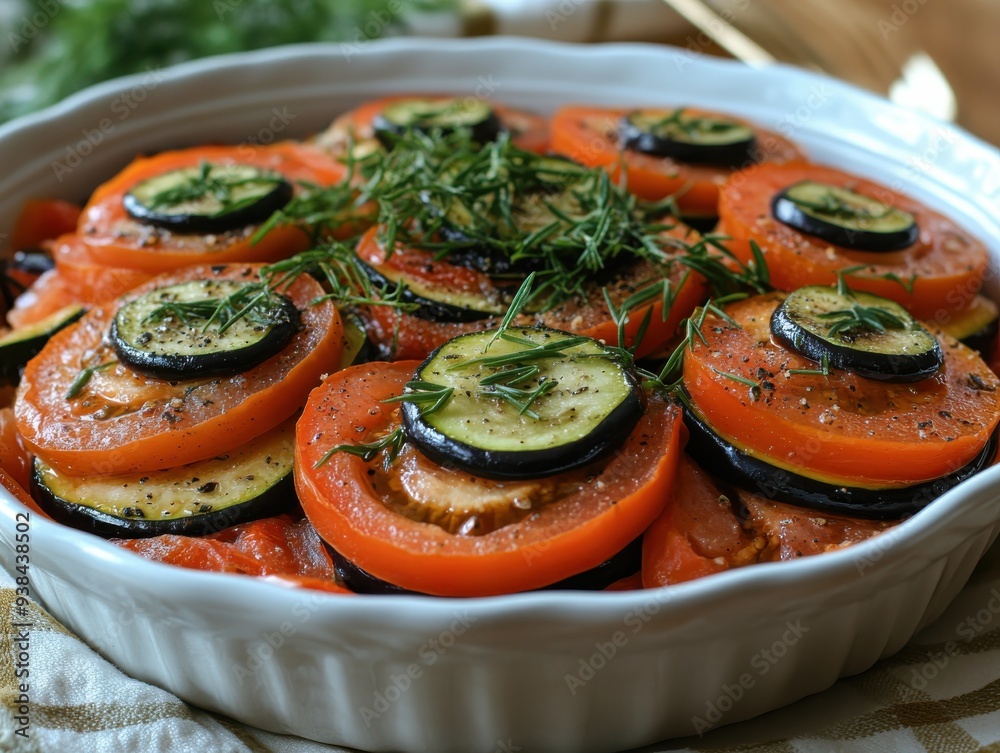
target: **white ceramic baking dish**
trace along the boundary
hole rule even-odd
[[[56,616],[129,674],[173,691],[187,701],[258,726],[370,750],[445,751],[614,751],[745,719],[818,691],[898,650],[957,594],[1000,526],[1000,470],[992,469],[959,486],[897,529],[850,549],[802,561],[754,566],[667,589],[624,593],[533,593],[468,601],[409,597],[339,597],[296,591],[246,578],[182,570],[146,561],[92,536],[33,517],[31,525],[31,589]],[[336,114],[365,99],[400,91],[459,92],[547,112],[563,102],[697,104],[738,113],[796,138],[816,158],[896,185],[951,213],[992,247],[994,280],[1000,243],[1000,154],[966,134],[825,78],[786,68],[752,69],[674,49],[645,46],[576,47],[503,38],[459,42],[397,40],[361,46],[298,47],[213,59],[103,84],[40,114],[0,127],[0,229],[7,227],[21,202],[36,195],[80,199],[139,152],[206,142],[254,143],[316,132]],[[0,491],[0,558],[10,568],[18,503]]]

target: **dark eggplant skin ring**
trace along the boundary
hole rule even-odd
[[[868,379],[890,383],[907,383],[920,381],[936,374],[943,364],[944,356],[939,342],[931,349],[918,354],[904,355],[872,353],[838,345],[818,336],[797,324],[788,314],[783,302],[775,309],[770,321],[770,329],[773,337],[781,345],[819,363],[826,357],[831,368],[852,372]]]
[[[608,456],[621,446],[635,427],[644,410],[644,394],[638,381],[630,371],[624,371],[632,387],[628,396],[587,435],[562,445],[544,450],[522,452],[512,451],[492,451],[471,446],[450,438],[423,420],[419,406],[411,402],[402,402],[401,412],[405,436],[422,454],[441,465],[465,471],[481,477],[498,480],[527,480],[548,477],[578,468]],[[433,351],[414,373],[420,374],[437,356],[442,346]]]
[[[126,193],[121,202],[128,215],[137,221],[181,234],[220,234],[260,223],[266,220],[275,212],[283,208],[292,198],[294,191],[293,186],[286,180],[282,180],[273,190],[249,206],[217,216],[191,215],[175,215],[162,213],[149,209],[131,193]]]
[[[919,238],[919,228],[915,223],[906,230],[893,233],[884,233],[844,228],[807,214],[785,196],[785,190],[774,196],[771,203],[771,213],[776,220],[804,234],[815,236],[831,244],[852,250],[875,252],[889,252],[898,251],[912,246]]]
[[[59,523],[105,538],[149,538],[167,534],[193,536],[203,536],[218,532],[235,525],[287,512],[296,502],[292,472],[251,500],[203,513],[170,520],[120,517],[60,498],[52,493],[41,481],[37,470],[33,470],[31,484],[32,496],[43,510]]]
[[[275,322],[271,330],[264,338],[249,346],[235,350],[194,355],[173,355],[153,354],[133,346],[122,337],[118,330],[118,316],[114,318],[109,335],[110,342],[121,361],[137,372],[158,379],[169,381],[182,381],[201,378],[225,377],[243,373],[271,358],[286,346],[301,326],[301,314],[292,302],[283,296],[278,296],[283,300],[281,320]]]
[[[503,315],[497,313],[464,308],[418,295],[407,288],[401,295],[402,302],[417,304],[418,308],[410,313],[418,318],[434,322],[449,323],[469,323],[497,317]],[[395,289],[396,284],[381,274],[378,270],[359,259],[359,263],[373,284],[387,291]]]
[[[703,468],[729,482],[771,499],[826,513],[878,520],[898,520],[915,514],[944,493],[990,465],[997,449],[998,431],[994,432],[981,452],[969,463],[958,470],[934,480],[906,487],[874,489],[833,485],[788,471],[751,456],[735,447],[719,436],[693,411],[685,407],[685,425],[690,432],[687,450]]]
[[[756,137],[723,145],[702,145],[664,139],[640,128],[630,121],[629,113],[621,118],[619,126],[619,142],[622,148],[658,157],[664,157],[687,163],[729,166],[743,165],[749,160],[753,161],[753,155],[756,144]]]
[[[486,144],[494,141],[506,130],[496,112],[491,109],[490,114],[487,118],[472,126],[465,126],[470,132],[470,139],[478,144]],[[391,122],[380,113],[372,119],[372,127],[376,137],[385,149],[393,149],[399,138],[407,134],[408,128]],[[440,131],[444,136],[453,133],[458,129],[438,127],[429,131]],[[418,132],[430,134],[427,130],[417,127],[413,128]]]
[[[617,581],[638,572],[641,566],[641,536],[609,559],[593,568],[552,584],[535,589],[539,591],[566,590],[581,591],[596,591],[603,590]],[[327,544],[324,544],[333,561],[336,574],[352,591],[362,594],[381,595],[406,595],[435,596],[402,588],[373,576],[343,556]]]

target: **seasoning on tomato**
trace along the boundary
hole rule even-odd
[[[851,287],[897,301],[918,319],[943,321],[972,304],[981,289],[987,263],[987,251],[983,244],[948,218],[919,201],[880,184],[834,168],[802,163],[786,165],[762,165],[732,177],[720,196],[720,231],[732,239],[727,243],[734,254],[743,261],[752,259],[751,240],[757,244],[768,262],[773,286],[788,292],[809,285],[835,285],[839,276],[849,275]]]
[[[657,200],[673,195],[681,212],[704,216],[716,216],[720,188],[735,171],[760,163],[783,162],[802,158],[802,154],[794,144],[776,133],[765,130],[734,116],[688,107],[662,108],[601,108],[589,106],[568,106],[557,111],[552,121],[552,143],[554,151],[584,164],[607,169],[616,181],[624,181],[629,191],[644,199]]]
[[[156,278],[119,301],[89,311],[79,322],[59,332],[27,366],[18,391],[16,408],[18,425],[27,445],[49,465],[70,475],[124,473],[169,468],[220,455],[277,426],[302,406],[308,393],[339,360],[344,340],[340,318],[332,302],[313,303],[324,295],[321,286],[304,274],[276,291],[290,300],[298,310],[302,325],[282,350],[239,374],[221,377],[191,374],[189,379],[169,381],[142,374],[121,361],[108,339],[118,309],[156,290],[195,281],[230,281],[240,286],[261,285],[260,265],[217,265],[191,268]],[[193,347],[189,329],[201,325],[204,350],[211,350],[224,326],[236,313],[217,295],[214,300],[179,302],[172,314],[159,319],[154,326],[174,330]],[[247,307],[242,316],[266,315],[267,296],[262,310]]]
[[[348,176],[346,167],[315,146],[294,142],[282,142],[267,146],[204,146],[138,158],[112,179],[98,188],[84,209],[77,229],[96,261],[106,266],[164,272],[194,264],[275,261],[310,247],[310,233],[293,223],[280,223],[260,232],[266,221],[309,186],[324,188],[339,185]]]
[[[313,393],[298,427],[296,486],[304,510],[322,537],[342,556],[374,578],[410,591],[453,596],[491,595],[544,587],[599,566],[627,547],[658,513],[669,493],[681,448],[680,409],[659,397],[648,395],[631,431],[613,432],[615,441],[596,429],[623,404],[597,387],[622,365],[602,362],[615,357],[607,350],[593,359],[579,358],[580,338],[542,329],[530,337],[518,327],[467,336],[477,344],[468,351],[461,337],[455,357],[442,360],[441,369],[459,371],[468,363],[476,385],[463,383],[460,399],[448,405],[458,389],[430,359],[431,372],[412,361],[357,366],[332,375]],[[553,448],[529,441],[532,429],[566,447],[571,443],[590,461],[576,465],[553,461],[553,474],[542,476],[531,462]],[[413,441],[404,411],[437,420],[434,428],[451,439],[435,444],[434,460],[422,451],[423,441]],[[475,455],[501,463],[503,479],[480,476],[461,458],[472,442]],[[510,426],[522,426],[523,446],[515,441]],[[454,411],[467,413],[469,427]]]
[[[729,319],[709,314],[684,359],[683,384],[689,398],[687,417],[693,455],[747,488],[767,490],[766,497],[861,517],[895,519],[914,512],[951,487],[988,465],[995,454],[996,428],[1000,420],[1000,381],[972,350],[932,327],[944,358],[939,369],[920,381],[885,383],[811,359],[774,341],[769,323],[784,295],[775,293],[733,303],[724,310]]]

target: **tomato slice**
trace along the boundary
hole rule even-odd
[[[732,304],[726,310],[739,326],[734,326],[711,314],[701,330],[706,342],[696,340],[684,359],[683,382],[696,407],[719,435],[750,454],[772,464],[826,482],[872,488],[911,485],[939,478],[964,466],[982,451],[1000,419],[1000,381],[973,351],[933,327],[944,352],[944,365],[935,376],[910,384],[889,384],[869,380],[844,371],[832,370],[827,378],[819,374],[793,374],[794,369],[816,370],[817,364],[772,342],[768,321],[783,296],[772,293]],[[754,394],[745,381],[759,385]]]
[[[95,372],[77,397],[67,401],[66,394],[83,369],[114,361],[114,352],[105,339],[121,300],[89,311],[78,323],[56,334],[26,369],[18,391],[16,410],[18,427],[28,447],[67,474],[122,473],[169,468],[221,454],[269,430],[299,409],[324,372],[337,368],[344,338],[339,314],[331,302],[309,305],[324,292],[316,281],[303,274],[284,292],[301,311],[302,328],[282,351],[241,375],[188,382],[169,382],[142,376],[119,362]],[[190,268],[157,278],[131,293],[136,296],[160,287],[200,278],[258,280],[260,265],[234,265]]]
[[[837,271],[863,265],[865,269],[849,277],[850,287],[890,298],[908,308],[918,319],[944,321],[946,315],[970,305],[980,291],[988,257],[986,248],[952,221],[918,201],[879,184],[833,168],[803,163],[788,165],[764,165],[733,177],[720,196],[720,231],[732,238],[728,245],[736,256],[746,262],[752,259],[750,240],[756,240],[767,260],[773,286],[786,292],[808,285],[831,285],[837,283]],[[915,215],[920,234],[916,243],[900,251],[881,253],[850,250],[804,234],[774,219],[770,209],[773,197],[787,187],[804,179],[844,187],[887,203]],[[886,275],[893,275],[906,282],[915,277],[912,292]]]
[[[718,487],[707,473],[685,454],[681,459],[678,477],[669,504],[643,534],[642,567],[643,586],[649,588],[684,582],[758,561],[762,543],[755,543],[753,534],[735,514],[730,500]]]
[[[560,499],[547,504],[514,521],[479,536],[454,534],[433,523],[415,520],[395,511],[376,493],[371,475],[376,467],[349,453],[337,453],[317,469],[316,464],[332,446],[368,441],[399,422],[397,404],[382,401],[400,393],[418,365],[415,361],[358,365],[332,375],[312,394],[297,428],[295,484],[303,509],[321,536],[344,556],[375,577],[410,590],[449,596],[470,596],[500,594],[541,587],[598,565],[633,541],[660,511],[672,484],[680,451],[682,423],[678,408],[653,397],[640,423],[620,451],[593,471],[600,475]]]
[[[604,295],[605,286],[613,303],[618,306],[639,288],[651,282],[664,279],[664,273],[647,262],[639,261],[613,279],[594,284],[581,295],[538,315],[523,315],[518,323],[529,325],[538,319],[549,327],[586,335],[606,343],[618,344],[618,327],[611,318]],[[409,314],[387,306],[367,306],[361,310],[369,338],[391,360],[422,359],[433,350],[454,337],[497,325],[499,318],[486,318],[471,322],[439,322]],[[635,309],[629,316],[625,328],[625,346],[632,347],[648,310],[650,314],[649,323],[637,352],[641,358],[658,352],[675,334],[679,325],[707,297],[708,285],[702,276],[679,265],[672,265],[667,276],[671,284],[672,304],[664,316],[662,298]],[[427,252],[399,244],[387,262],[406,271],[429,287],[476,292],[489,296],[498,295],[488,275],[436,259]],[[372,228],[359,241],[357,252],[359,257],[369,263],[383,263],[386,258],[385,248],[379,243],[377,228]],[[666,233],[684,243],[693,244],[699,239],[697,232],[680,223]]]
[[[108,267],[95,261],[88,246],[77,235],[66,235],[45,244],[52,253],[56,263],[56,268],[43,273],[15,302],[7,317],[12,327],[17,328],[33,324],[73,303],[94,306],[106,304],[128,291],[152,278],[152,274],[140,270]]]
[[[10,478],[24,489],[28,489],[30,485],[32,460],[25,447],[17,430],[14,412],[10,407],[1,407],[0,412],[0,469],[4,470]]]
[[[103,265],[157,272],[164,272],[195,264],[275,261],[309,248],[310,240],[306,232],[294,226],[280,226],[273,229],[257,242],[252,241],[257,225],[220,235],[181,234],[158,230],[134,221],[125,211],[122,201],[125,194],[139,182],[172,170],[200,165],[204,161],[222,165],[245,164],[279,172],[295,184],[298,180],[326,187],[345,179],[346,168],[323,151],[310,145],[293,142],[282,142],[269,146],[208,146],[160,153],[152,157],[137,159],[114,178],[97,189],[81,215],[78,232],[91,250],[93,259]]]
[[[10,247],[15,250],[34,248],[38,247],[45,241],[75,231],[82,210],[78,205],[64,201],[49,199],[39,199],[26,202],[15,222],[14,229],[10,239]]]
[[[830,515],[767,499],[750,494],[741,495],[750,517],[750,524],[760,537],[768,542],[762,557],[768,561],[791,560],[837,550],[872,537],[898,524],[894,521],[878,521]]]
[[[152,560],[196,570],[235,573],[267,578],[284,585],[311,588],[345,594],[353,593],[335,583],[335,574],[332,561],[315,531],[306,519],[295,521],[289,516],[283,515],[242,524],[213,535],[201,538],[175,535],[168,535],[144,539],[111,540],[116,544]]]
[[[588,166],[606,168],[616,181],[621,178],[623,169],[628,190],[639,197],[650,200],[658,200],[683,191],[676,199],[681,211],[695,214],[716,215],[720,188],[734,172],[732,168],[687,163],[621,148],[619,141],[620,123],[623,117],[636,108],[601,108],[575,105],[561,108],[552,119],[552,148],[556,152]],[[801,158],[802,154],[794,144],[777,133],[753,126],[757,142],[757,162],[783,162]],[[718,114],[685,107],[685,112],[702,115]]]
[[[375,117],[388,105],[399,100],[412,99],[451,99],[448,95],[407,94],[390,96],[370,101],[338,117],[327,130],[317,137],[317,144],[336,154],[343,154],[352,142],[356,145],[377,144],[373,124]],[[505,128],[510,132],[512,143],[522,149],[542,154],[549,150],[549,122],[542,116],[491,102],[491,106]]]

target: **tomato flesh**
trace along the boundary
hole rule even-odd
[[[116,361],[106,337],[121,300],[88,312],[79,322],[56,334],[26,369],[18,391],[16,409],[18,427],[28,447],[67,474],[120,473],[169,468],[221,454],[269,430],[298,410],[323,373],[337,367],[344,342],[340,318],[332,303],[309,304],[323,293],[318,283],[303,274],[285,293],[301,311],[302,328],[284,349],[261,364],[237,376],[185,382],[169,382],[145,376],[118,362],[95,372],[76,398],[69,400],[65,396],[83,369]],[[254,264],[189,268],[154,280],[131,293],[135,298],[153,289],[195,279],[258,280],[260,267]]]
[[[467,596],[499,594],[542,587],[601,564],[638,536],[660,510],[671,488],[680,451],[682,424],[678,408],[655,398],[620,452],[595,469],[595,479],[579,491],[538,509],[520,520],[480,535],[456,535],[433,523],[414,520],[394,512],[374,490],[370,465],[354,455],[336,452],[325,464],[315,467],[326,452],[334,446],[369,441],[399,422],[396,404],[382,401],[400,393],[418,364],[412,361],[355,366],[330,376],[313,394],[297,427],[296,486],[304,510],[321,536],[346,558],[379,579],[410,590],[440,595]]]
[[[944,367],[933,377],[911,384],[889,384],[865,379],[848,372],[831,370],[830,375],[791,373],[797,370],[816,370],[819,365],[771,341],[769,320],[783,295],[770,294],[731,304],[726,310],[739,327],[710,314],[701,330],[707,342],[696,341],[684,358],[683,382],[698,410],[717,433],[746,452],[775,465],[817,479],[852,486],[875,488],[912,485],[941,477],[966,465],[980,453],[1000,420],[1000,381],[974,352],[942,332],[935,331],[944,352]],[[759,385],[755,391],[746,382]]]

